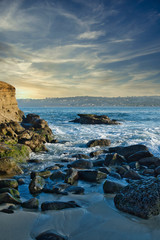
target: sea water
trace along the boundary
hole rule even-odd
[[[108,107],[104,108],[100,107],[91,107],[89,108],[26,108],[22,109],[25,114],[32,113],[38,114],[41,118],[45,119],[48,123],[54,134],[56,138],[59,142],[58,144],[46,144],[50,152],[43,154],[41,153],[36,156],[38,157],[48,159],[56,159],[70,157],[76,153],[80,153],[87,154],[91,151],[98,149],[98,147],[93,149],[87,149],[86,144],[89,140],[96,139],[104,138],[110,139],[111,143],[111,147],[118,146],[127,146],[133,144],[145,144],[149,149],[155,156],[160,157],[160,107]],[[107,115],[110,119],[115,119],[121,123],[120,125],[91,125],[87,124],[83,125],[77,123],[69,122],[76,118],[79,113],[95,114],[102,115]]]

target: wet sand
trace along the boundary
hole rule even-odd
[[[160,215],[149,220],[144,220],[121,212],[114,208],[113,196],[104,196],[103,194],[91,193],[84,195],[78,195],[64,196],[59,200],[67,200],[71,199],[77,201],[83,208],[69,209],[58,211],[47,211],[43,213],[40,211],[34,212],[27,210],[16,210],[14,214],[0,213],[0,228],[1,240],[29,240],[34,239],[39,234],[47,230],[53,230],[57,233],[66,236],[71,240],[123,240],[121,239],[130,240],[158,240],[160,235]],[[49,195],[47,197],[42,196],[42,201],[46,200],[53,200],[53,196]]]

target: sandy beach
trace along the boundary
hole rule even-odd
[[[18,210],[13,214],[0,213],[0,224],[1,240],[29,240],[33,239],[41,233],[47,230],[52,230],[56,233],[67,236],[69,240],[86,240],[90,239],[95,240],[119,240],[123,239],[130,240],[158,240],[160,232],[159,226],[160,222],[160,218],[159,216],[152,218],[149,220],[144,220],[121,212],[115,209],[113,202],[113,195],[103,196],[102,194],[90,193],[90,194],[79,196],[70,196],[84,207],[80,208],[74,209],[68,209],[57,211],[47,211],[43,213],[40,211]],[[60,200],[67,200],[69,196],[63,196]],[[53,196],[48,195],[46,199],[51,200]]]

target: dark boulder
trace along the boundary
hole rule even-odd
[[[138,161],[143,158],[149,157],[153,157],[153,153],[152,155],[149,151],[144,150],[146,151],[139,151],[129,156],[127,160],[129,163],[132,162]]]
[[[117,180],[112,180],[108,179],[104,182],[103,187],[104,194],[105,193],[109,193],[111,194],[119,192],[120,190],[126,186],[126,184],[122,183]]]
[[[148,149],[145,145],[137,144],[136,145],[132,145],[125,147],[115,147],[109,148],[109,151],[113,153],[117,153],[125,157],[126,158],[127,158],[133,154],[137,153],[135,152],[144,151],[148,151]]]
[[[121,165],[126,162],[126,160],[123,156],[116,153],[109,153],[111,154],[107,154],[104,162],[104,165],[109,166],[117,165]]]
[[[68,208],[75,208],[80,207],[76,202],[72,201],[65,202],[59,201],[55,201],[51,202],[43,202],[41,206],[41,210],[43,211],[50,210],[60,210]]]
[[[75,186],[70,186],[66,188],[65,191],[73,194],[83,194],[85,190],[84,189],[83,187]]]
[[[32,209],[38,209],[39,205],[39,202],[37,198],[31,198],[33,199],[29,199],[29,200],[22,203],[21,205],[23,208]]]
[[[5,193],[0,193],[0,204],[5,203],[22,204],[21,203],[21,202],[19,198],[13,197],[14,196],[7,192],[3,192]]]
[[[72,185],[77,181],[79,176],[78,175],[78,171],[77,170],[73,168],[69,168],[67,171],[65,178],[65,182]]]
[[[156,157],[146,157],[139,160],[140,165],[147,166],[155,165],[153,166],[157,167],[155,166],[160,166],[160,158]]]
[[[96,182],[102,179],[104,179],[108,176],[107,175],[106,173],[95,170],[80,170],[79,172],[78,170],[79,178],[79,179],[90,182]]]
[[[73,158],[80,159],[89,159],[89,156],[84,154],[79,154],[81,153],[72,155]]]
[[[66,175],[65,173],[64,173],[60,170],[53,170],[55,171],[51,174],[50,178],[52,181],[59,180],[64,180]]]
[[[114,199],[115,205],[119,210],[135,215],[142,218],[147,219],[160,213],[160,181],[159,179],[151,178],[147,178],[130,183],[129,185],[125,187],[116,195]]]
[[[13,179],[3,179],[1,180],[0,181],[0,188],[18,188],[18,184],[17,180]]]
[[[29,185],[29,189],[31,194],[35,194],[39,193],[43,190],[45,183],[45,182],[44,178],[40,177],[41,176],[36,176],[36,177],[32,179]]]
[[[90,153],[90,157],[94,157],[98,156],[102,154],[109,153],[107,150],[99,150],[91,152]]]
[[[70,167],[68,168],[72,167],[70,168],[84,169],[91,169],[93,167],[93,163],[91,161],[82,159],[80,159],[75,161],[74,161],[66,166]]]
[[[89,147],[102,146],[100,147],[109,146],[111,143],[111,141],[107,139],[95,139],[97,140],[92,140],[87,143],[87,147]]]
[[[142,178],[137,172],[132,169],[127,171],[123,174],[124,179],[125,178],[132,179],[134,180],[138,180]]]

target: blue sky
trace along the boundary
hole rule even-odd
[[[101,96],[105,97],[128,96],[139,96],[160,95],[160,0],[47,0],[0,0],[0,80],[7,82],[15,86],[17,90],[17,98],[34,98],[57,97],[84,96]]]

